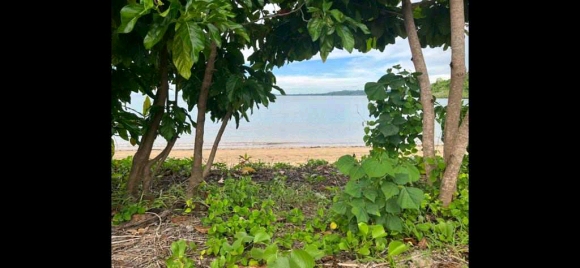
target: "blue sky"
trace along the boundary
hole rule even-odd
[[[334,49],[323,64],[318,54],[311,59],[306,61],[290,63],[273,71],[277,79],[277,85],[284,89],[287,94],[318,93],[345,90],[364,90],[365,82],[376,82],[387,70],[395,65],[400,64],[403,69],[414,71],[410,50],[407,39],[397,38],[395,44],[387,46],[383,52],[376,50],[365,53],[354,51],[350,53],[344,50]],[[440,48],[424,48],[423,52],[427,66],[431,83],[435,82],[439,78],[448,79],[450,75],[451,49],[444,50]],[[470,55],[468,46],[469,38],[466,36],[466,55]],[[252,51],[243,51],[246,57],[250,55]],[[469,62],[467,56],[466,63],[468,71]]]

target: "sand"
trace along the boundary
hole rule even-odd
[[[298,148],[249,148],[229,149],[231,148],[218,149],[214,162],[226,163],[230,167],[239,163],[243,155],[247,154],[252,162],[277,163],[282,162],[294,165],[307,163],[309,159],[322,159],[332,163],[342,156],[349,154],[354,154],[358,158],[369,153],[370,147],[300,147]],[[193,156],[193,150],[173,149],[168,157],[177,158],[189,158]],[[128,150],[126,151],[116,151],[113,159],[120,159],[135,155],[135,150]],[[210,150],[203,150],[203,161],[205,163],[210,153]],[[152,157],[159,154],[161,150],[153,150]],[[437,146],[436,150],[442,153],[442,146]]]

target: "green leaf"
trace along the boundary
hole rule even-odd
[[[195,22],[189,21],[184,23],[177,23],[175,36],[173,42],[173,61],[178,70],[179,74],[183,76],[184,78],[189,79],[191,75],[191,67],[198,61],[199,52],[203,50],[205,46],[205,36],[203,31]]]
[[[250,252],[251,257],[258,260],[264,259],[264,250],[259,248],[253,247],[251,251]]]
[[[388,96],[386,92],[384,84],[380,84],[375,82],[367,82],[365,85],[365,90],[364,88],[365,93],[368,97],[369,100],[383,100],[387,98]]]
[[[402,232],[403,227],[403,224],[400,218],[396,216],[389,214],[387,214],[386,217],[386,228],[393,231]]]
[[[144,0],[140,1],[144,6],[146,9],[150,9],[154,7],[154,5],[153,0]]]
[[[291,268],[289,259],[286,257],[278,257],[271,263],[269,263],[268,267],[271,268]]]
[[[330,10],[331,15],[335,18],[336,21],[340,22],[344,22],[345,18],[344,14],[339,10],[337,9],[332,9],[334,10]]]
[[[353,206],[351,210],[352,213],[356,216],[357,220],[357,222],[368,222],[369,219],[368,214],[364,208],[357,207]]]
[[[400,206],[405,209],[419,209],[420,207],[421,201],[423,200],[424,196],[424,195],[423,191],[417,188],[411,187],[403,187],[400,193],[397,201]]]
[[[337,201],[339,202],[334,203],[331,208],[333,211],[339,214],[343,215],[345,214],[347,209],[347,205],[346,203],[342,201]]]
[[[408,246],[406,245],[401,241],[391,241],[388,246],[388,256],[391,257],[398,255],[404,252],[408,249]]]
[[[323,20],[320,18],[311,18],[308,23],[307,26],[308,31],[311,37],[313,42],[317,40],[320,36],[322,28],[322,27],[324,24]]]
[[[217,27],[216,27],[212,24],[207,24],[207,27],[212,40],[216,42],[217,47],[220,47],[221,49],[221,36],[219,31]]]
[[[406,167],[408,176],[409,176],[409,181],[412,182],[418,181],[420,178],[420,173],[417,167],[410,163],[406,162],[402,164]]]
[[[239,88],[242,83],[242,79],[236,75],[230,75],[226,83],[226,90],[229,102],[234,100],[234,93],[237,88]]]
[[[155,23],[153,24],[144,39],[144,45],[146,49],[150,49],[162,39],[172,19],[168,18],[164,18],[161,22]]]
[[[329,54],[333,49],[333,42],[334,38],[329,36],[325,37],[327,38],[321,38],[321,42],[320,53],[321,58],[324,64]]]
[[[325,0],[324,0],[322,6],[324,12],[327,12],[330,8],[332,5],[332,1],[328,1],[328,2]]]
[[[393,181],[398,184],[401,185],[403,185],[409,182],[409,176],[403,166],[397,166],[395,170],[395,175]]]
[[[350,170],[349,174],[348,174],[352,180],[357,180],[365,176],[366,174],[363,168],[357,162],[354,167]]]
[[[268,246],[267,246],[264,251],[263,254],[263,259],[265,259],[269,265],[271,263],[277,258],[278,248],[277,244],[272,244]]]
[[[367,247],[366,245],[362,247],[356,252],[364,256],[366,256],[370,255],[370,251],[368,247],[368,245]]]
[[[295,249],[291,251],[290,256],[290,267],[295,268],[313,268],[315,264],[315,260],[314,259],[309,253],[304,250],[299,249]]]
[[[362,167],[367,175],[372,178],[375,177],[377,178],[385,176],[389,171],[392,167],[390,163],[386,161],[379,162],[378,160],[370,158],[368,158],[363,161],[362,166]]]
[[[149,9],[146,8],[139,4],[130,4],[123,7],[120,12],[121,18],[121,24],[117,30],[120,33],[128,33],[132,31],[138,19],[145,14],[149,13]]]
[[[343,25],[337,25],[335,28],[337,33],[341,39],[343,47],[350,53],[352,52],[355,43],[354,38],[347,26]]]
[[[345,188],[344,192],[348,194],[353,197],[360,198],[362,195],[362,190],[360,184],[353,180],[349,180],[346,185]]]
[[[397,200],[395,199],[390,199],[386,201],[385,207],[385,211],[386,211],[389,213],[396,214],[400,213],[401,209],[401,208],[397,202]]]
[[[344,174],[347,175],[349,174],[351,169],[356,166],[357,162],[355,158],[351,155],[345,155],[341,157],[340,157],[335,164],[339,171]]]
[[[369,200],[373,202],[374,202],[376,198],[378,195],[377,191],[374,189],[366,189],[363,191],[363,195]]]
[[[368,235],[369,231],[369,227],[367,223],[363,222],[360,222],[357,224],[360,232],[362,233],[363,237],[366,237]]]
[[[372,238],[374,239],[384,237],[388,236],[387,235],[387,233],[385,231],[383,226],[381,225],[373,225],[371,226],[371,230]]]
[[[269,234],[264,231],[258,231],[254,236],[253,243],[257,243],[265,241],[269,241],[271,238],[271,236]]]
[[[326,256],[326,254],[323,250],[319,250],[317,246],[315,244],[311,244],[305,247],[304,248],[305,251],[316,260],[318,260],[325,256]]]
[[[400,128],[394,125],[389,124],[387,125],[380,125],[378,128],[381,133],[386,137],[398,134]]]
[[[379,208],[379,205],[375,203],[368,203],[367,201],[365,208],[366,209],[368,214],[376,215],[377,216],[381,216]]]
[[[146,97],[143,104],[143,114],[145,117],[148,113],[151,106],[151,101],[149,97],[147,95]]]
[[[383,193],[385,196],[385,200],[387,200],[396,195],[399,194],[399,189],[397,185],[391,182],[384,182],[381,187],[381,189]]]

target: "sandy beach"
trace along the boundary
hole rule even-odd
[[[367,155],[371,147],[300,147],[298,148],[243,148],[229,149],[231,148],[218,149],[214,163],[220,162],[225,163],[229,166],[237,165],[240,161],[240,156],[247,154],[252,162],[276,163],[281,162],[295,165],[305,163],[311,159],[322,159],[332,163],[342,156],[348,154],[354,154],[359,160],[362,155]],[[179,150],[173,149],[168,157],[175,158],[188,158],[193,156],[193,150]],[[115,151],[114,159],[122,159],[135,154],[135,150]],[[203,161],[206,162],[211,150],[203,150]],[[159,154],[161,150],[153,150],[152,157]],[[436,146],[436,150],[442,153],[442,146]]]

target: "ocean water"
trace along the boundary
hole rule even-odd
[[[366,96],[277,96],[276,102],[270,104],[268,108],[262,106],[258,109],[254,108],[254,113],[249,116],[249,123],[242,119],[237,129],[233,120],[229,122],[219,144],[219,148],[258,148],[281,147],[322,147],[345,146],[365,146],[363,139],[364,133],[365,121],[372,120],[367,109],[368,101]],[[208,116],[206,120],[204,139],[204,148],[208,149],[212,146],[221,123],[213,123]],[[192,129],[192,134],[183,134],[176,142],[173,149],[193,149],[195,129]],[[138,148],[118,137],[114,137],[117,150],[135,150]],[[154,149],[163,149],[166,143],[162,137],[158,137],[154,144]],[[436,144],[440,144],[441,130],[440,126],[436,123],[435,130]],[[446,105],[448,99],[438,99],[439,104]],[[197,111],[195,107],[191,113],[192,119],[196,118]],[[137,110],[139,105],[135,105]]]

